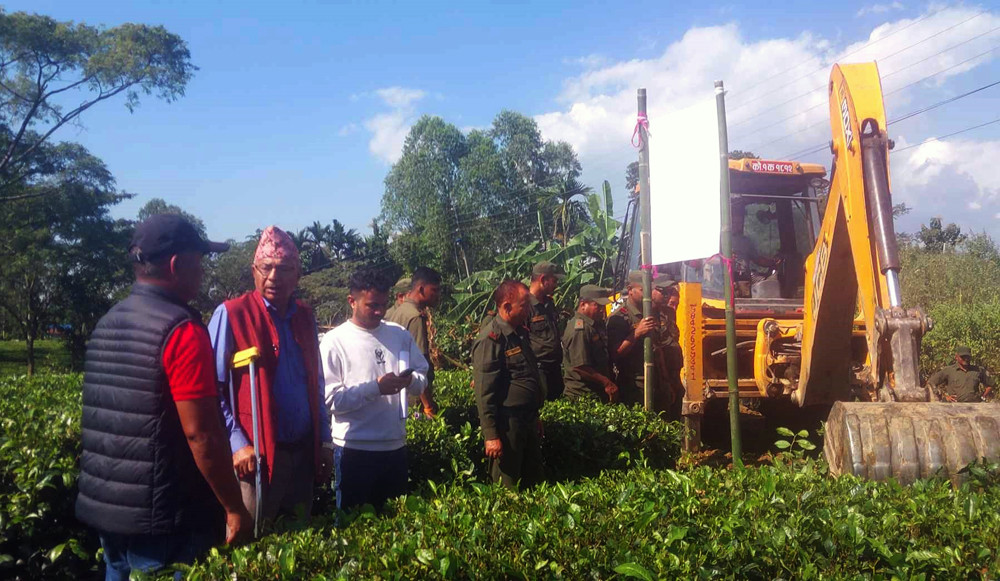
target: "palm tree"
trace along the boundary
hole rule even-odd
[[[344,260],[352,260],[356,257],[363,243],[363,239],[355,229],[346,229],[343,224],[336,219],[334,219],[331,227],[326,227],[325,245],[331,259]]]

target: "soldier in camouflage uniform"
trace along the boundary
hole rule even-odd
[[[560,266],[543,260],[534,266],[529,291],[530,311],[528,325],[532,348],[536,356],[547,399],[554,400],[561,396],[564,389],[562,364],[563,356],[559,330],[559,316],[552,298],[559,280],[565,277]]]
[[[613,381],[608,350],[605,320],[605,306],[610,303],[611,290],[591,285],[585,285],[581,288],[577,312],[575,316],[568,321],[562,340],[564,348],[563,366],[565,370],[566,397],[573,400],[583,397],[594,397],[601,401],[612,403],[617,401],[618,387]]]
[[[956,349],[955,364],[946,367],[933,374],[928,380],[928,385],[935,389],[944,401],[955,402],[978,402],[988,398],[996,385],[985,369],[971,363],[971,349],[965,346],[961,346]]]
[[[542,481],[543,471],[540,446],[541,426],[538,413],[544,399],[542,382],[525,324],[530,313],[529,290],[523,283],[507,279],[496,290],[493,295],[497,311],[495,316],[485,322],[473,347],[474,388],[485,447],[485,454],[489,458],[491,477],[506,487],[529,486]]]
[[[642,404],[644,400],[644,358],[643,339],[656,333],[659,327],[659,320],[655,317],[642,318],[642,272],[638,270],[630,271],[628,278],[627,297],[622,306],[608,319],[607,332],[611,359],[617,370],[617,381],[620,401],[627,405]]]
[[[438,407],[433,394],[434,368],[431,356],[431,345],[429,329],[429,309],[438,306],[440,298],[441,274],[428,267],[418,267],[411,278],[401,280],[397,285],[408,280],[410,285],[402,300],[386,313],[384,320],[400,325],[409,331],[415,342],[428,363],[427,385],[419,397],[424,415],[434,417],[437,413]],[[417,398],[411,398],[410,404],[415,403]]]

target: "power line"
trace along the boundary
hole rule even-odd
[[[996,85],[998,83],[992,83],[980,87],[964,94],[937,102],[920,111],[912,112],[895,119],[888,121],[888,125],[907,119],[938,107],[944,104],[956,101]],[[995,50],[1000,47],[998,46],[972,57],[917,80],[885,94],[885,96],[889,96],[943,73],[955,68]],[[827,143],[814,145],[780,158],[783,159],[788,159],[817,152],[827,147]]]
[[[912,83],[906,85],[885,94],[888,96],[942,73],[953,69],[992,52],[998,49],[1000,44],[935,73],[924,77]],[[806,127],[789,133],[784,134],[767,142],[750,146],[749,149],[757,149],[772,144],[803,132],[826,122],[826,118],[821,120]],[[757,132],[764,131],[799,116],[810,112],[826,104],[826,102],[821,102],[804,110],[785,117],[768,125],[758,128]],[[882,80],[908,68],[936,57],[973,39],[969,39],[946,49],[892,73],[882,76]],[[976,38],[1000,30],[1000,26],[975,37]]]
[[[769,112],[784,106],[800,99],[825,90],[827,86],[825,82],[823,85],[791,98],[778,104],[765,109],[732,125],[733,128],[741,126],[760,117]],[[948,27],[922,39],[917,42],[877,60],[883,61],[909,50],[918,45],[983,15],[984,11]],[[758,129],[765,129],[774,125],[772,124]],[[936,53],[939,54],[951,49],[945,49]],[[817,105],[806,110],[808,111],[814,109]],[[824,69],[820,69],[815,72],[820,72]]]
[[[933,104],[921,109],[912,112],[895,119],[888,122],[887,125],[892,125],[924,113],[936,108],[953,102],[990,88],[995,86],[1000,85],[1000,81],[996,81],[977,88],[973,90]]]
[[[993,120],[940,136],[927,139],[919,143],[914,144],[898,149],[892,150],[891,153],[897,153],[935,141],[941,141],[948,138],[993,124],[1000,123],[1000,118],[998,118]]]
[[[895,35],[946,10],[949,6],[944,6],[917,19],[895,31],[885,36],[867,43],[853,51],[838,57],[838,60],[846,58]],[[794,80],[768,92],[760,95],[750,100],[739,104],[735,107],[731,108],[729,112],[733,112],[762,98],[786,87],[825,69],[825,66],[821,68],[795,79]],[[815,59],[821,59],[818,55],[797,65],[761,81],[744,90],[744,93],[764,84],[773,79],[797,68]],[[740,95],[738,91],[735,95]]]

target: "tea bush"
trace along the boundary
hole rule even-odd
[[[678,428],[640,410],[597,404],[546,403],[541,413],[547,429],[543,442],[550,482],[517,494],[482,482],[482,440],[467,407],[472,403],[468,373],[442,374],[441,397],[462,414],[409,423],[411,477],[417,485],[409,496],[392,502],[384,516],[363,512],[349,516],[338,529],[328,500],[306,528],[274,534],[242,548],[215,550],[188,571],[190,579],[493,578],[828,578],[997,578],[1000,573],[1000,475],[995,466],[970,466],[968,481],[955,490],[947,481],[920,481],[908,487],[844,477],[829,478],[824,463],[806,459],[734,472],[703,467],[680,472],[671,469],[679,444]],[[96,537],[76,522],[72,514],[79,449],[80,375],[0,379],[0,578],[83,578],[96,573]]]
[[[673,467],[680,452],[682,431],[679,424],[665,422],[656,415],[637,407],[609,406],[590,399],[575,401],[560,400],[545,403],[540,414],[544,429],[542,449],[548,481],[562,481],[595,475],[606,469],[625,469],[645,465],[655,468]],[[443,371],[436,376],[436,398],[441,408],[440,416],[463,446],[480,476],[484,476],[483,441],[478,426],[478,414],[471,385],[472,375],[467,371]]]
[[[399,579],[432,578],[459,579],[611,578],[617,576],[649,579],[725,577],[742,579],[893,578],[994,578],[1000,571],[996,539],[1000,531],[1000,489],[968,483],[956,490],[946,481],[921,481],[910,487],[864,481],[853,477],[829,478],[822,463],[807,461],[790,468],[768,466],[734,471],[698,468],[686,473],[645,468],[610,472],[572,484],[548,484],[516,494],[497,487],[478,484],[436,486],[425,495],[396,500],[386,518],[364,513],[340,530],[326,520],[309,530],[270,537],[247,547],[214,552],[189,572],[190,579]]]
[[[0,579],[18,575],[24,577],[75,577],[73,572],[91,569],[97,543],[76,520],[73,514],[80,447],[81,375],[38,375],[32,378],[13,376],[0,377]]]

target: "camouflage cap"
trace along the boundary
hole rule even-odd
[[[660,273],[652,279],[652,288],[664,288],[672,286],[676,284],[676,281],[669,275],[665,273]],[[642,270],[633,270],[629,272],[628,279],[629,284],[641,285],[643,277]]]
[[[971,349],[967,346],[958,346],[955,351],[958,356],[966,356],[971,357],[972,353],[971,354]]]
[[[614,293],[614,291],[610,289],[588,284],[581,287],[580,294],[580,300],[585,301],[583,300],[594,302],[600,305],[608,305],[611,301],[611,297]]]
[[[549,261],[542,261],[534,265],[532,272],[532,277],[543,275],[555,276],[556,278],[561,280],[566,276],[562,268],[558,265]]]
[[[398,280],[391,290],[394,294],[395,293],[405,292],[409,290],[412,284],[412,281],[410,277],[405,277]]]

